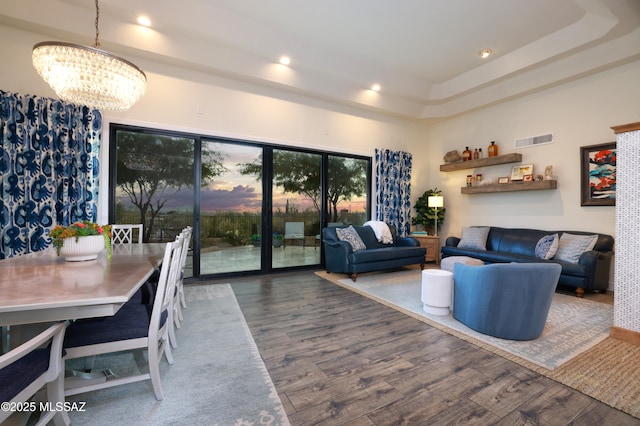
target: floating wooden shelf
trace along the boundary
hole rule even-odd
[[[511,154],[501,155],[493,157],[489,157],[461,162],[440,165],[440,172],[448,172],[460,170],[476,168],[504,164],[520,162],[522,161],[522,154],[518,153],[509,153]]]
[[[461,187],[461,194],[467,194],[494,193],[519,191],[542,190],[549,190],[557,188],[557,180],[541,180],[543,181],[523,182],[516,182],[504,184],[490,184],[468,187]]]

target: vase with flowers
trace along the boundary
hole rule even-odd
[[[66,261],[83,261],[96,259],[99,253],[106,248],[107,252],[107,258],[110,259],[111,255],[111,225],[100,225],[86,220],[76,222],[68,226],[58,225],[51,230],[49,234],[53,240],[53,244],[59,256],[64,256]]]

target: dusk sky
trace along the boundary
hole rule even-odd
[[[253,176],[245,176],[240,173],[238,164],[254,161],[260,157],[261,149],[255,147],[231,144],[209,143],[207,148],[211,150],[224,153],[224,159],[225,167],[229,170],[222,175],[215,177],[213,181],[205,187],[201,188],[201,212],[216,212],[227,211],[260,213],[262,206],[262,183]],[[285,210],[287,201],[301,211],[314,207],[312,203],[307,197],[296,194],[283,193],[281,188],[274,189],[273,202],[274,210]],[[193,210],[193,188],[186,188],[170,196],[164,207],[165,210]],[[341,207],[354,211],[364,211],[364,199],[344,203]],[[118,188],[116,196],[126,207],[131,205],[127,195]],[[171,194],[170,188],[166,190],[165,195]]]

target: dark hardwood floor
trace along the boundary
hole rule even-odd
[[[309,271],[229,280],[292,425],[438,425],[442,424],[555,425],[639,425],[639,420],[516,364],[438,330],[385,306],[322,279]]]

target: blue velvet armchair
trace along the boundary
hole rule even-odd
[[[478,332],[500,338],[515,340],[531,340],[539,337],[545,326],[551,303],[562,269],[559,264],[518,263],[504,263],[479,266],[460,264],[454,265],[454,297],[453,314],[454,318]]]

